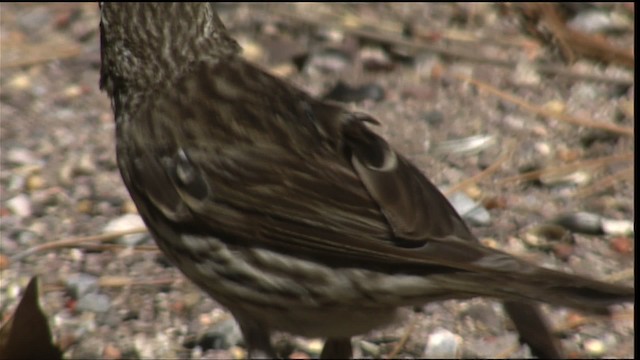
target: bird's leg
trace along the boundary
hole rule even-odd
[[[351,340],[348,336],[347,338],[328,338],[325,343],[321,354],[319,359],[348,359],[352,358],[352,349]]]
[[[538,305],[511,301],[505,301],[504,306],[506,311],[512,320],[520,336],[521,341],[529,345],[533,354],[540,358],[563,358],[562,348],[558,339],[555,338],[553,333],[546,321]]]
[[[272,347],[270,333],[266,327],[249,320],[240,319],[236,317],[244,338],[248,354],[248,359],[273,359],[277,357]]]

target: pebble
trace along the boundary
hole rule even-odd
[[[58,179],[61,185],[70,185],[72,184],[73,174],[73,164],[70,162],[65,162],[65,163],[58,167]]]
[[[115,346],[112,344],[107,344],[104,349],[102,355],[103,359],[113,359],[113,360],[122,358],[122,353],[119,348]]]
[[[14,214],[18,216],[24,218],[29,218],[32,214],[32,210],[31,201],[27,195],[23,194],[19,194],[6,202],[6,207]]]
[[[20,295],[22,291],[23,287],[18,283],[14,283],[9,284],[11,285],[6,286],[5,295],[6,297],[2,296],[7,300],[12,300],[17,299]]]
[[[314,52],[310,55],[304,67],[305,72],[312,75],[319,74],[323,74],[338,73],[344,70],[352,62],[350,55],[343,51],[338,49],[326,48]]]
[[[534,144],[534,148],[538,154],[539,154],[545,157],[550,157],[548,156],[552,155],[552,150],[551,145],[547,142],[538,142]]]
[[[324,341],[317,339],[301,339],[295,341],[296,348],[297,348],[306,353],[310,354],[314,356],[318,356],[321,352],[324,346]]]
[[[8,150],[6,155],[6,159],[11,163],[18,165],[28,165],[37,164],[41,162],[33,153],[33,152],[28,149],[24,148],[13,148]]]
[[[17,174],[12,174],[12,175],[9,180],[7,185],[6,190],[10,192],[18,192],[25,188],[26,186],[26,180],[25,176]]]
[[[66,286],[71,292],[75,298],[79,299],[90,293],[95,291],[99,288],[98,281],[98,277],[82,273],[77,274],[72,274],[68,275],[66,282]]]
[[[444,114],[440,111],[436,110],[430,110],[432,111],[425,112],[422,117],[423,117],[424,121],[426,122],[430,125],[436,127],[442,124],[445,119],[445,118]]]
[[[394,67],[393,63],[386,52],[380,48],[374,47],[366,47],[361,49],[359,55],[363,64],[364,68],[370,71],[390,70]]]
[[[144,228],[144,223],[140,216],[136,214],[126,214],[110,221],[103,229],[104,232],[116,232],[136,229],[137,228]],[[146,240],[148,234],[142,233],[138,234],[132,234],[123,236],[118,239],[118,241],[128,246],[134,246],[139,244]]]
[[[15,90],[23,90],[28,89],[31,85],[31,80],[29,76],[25,74],[18,74],[13,77],[13,78],[9,80],[8,85]]]
[[[448,197],[448,199],[458,213],[466,220],[476,225],[489,225],[491,221],[491,218],[489,213],[480,203],[476,202],[462,192],[457,192]]]
[[[363,340],[359,342],[359,346],[366,357],[379,358],[380,356],[380,346],[377,344],[367,341]]]
[[[462,353],[462,338],[458,335],[451,332],[445,329],[439,328],[429,336],[423,355],[426,359],[451,359],[460,358]]]
[[[235,359],[245,359],[247,358],[247,354],[246,350],[240,347],[236,346],[235,346],[228,350],[232,354],[232,358]]]
[[[76,175],[90,175],[94,174],[97,168],[92,153],[86,153],[81,156],[79,161],[76,167]]]
[[[602,226],[602,217],[596,214],[584,212],[576,212],[578,213],[565,214],[558,217],[553,221],[556,224],[564,227],[570,231],[580,233],[595,235],[602,235],[604,232]]]
[[[289,359],[304,360],[311,359],[309,355],[303,352],[299,351],[295,351],[289,355]]]
[[[242,333],[236,321],[232,318],[228,318],[215,324],[204,334],[200,338],[198,344],[203,350],[214,349],[229,349],[238,345],[242,340]]]
[[[599,10],[594,10],[581,12],[574,17],[574,18],[567,22],[567,26],[575,30],[587,33],[596,33],[617,30],[622,30],[632,26],[625,18],[612,12],[606,12]]]
[[[539,84],[541,80],[541,77],[537,69],[527,62],[521,62],[517,65],[513,75],[513,82],[519,85],[525,85],[534,86]]]
[[[45,179],[41,176],[36,174],[33,175],[29,176],[26,181],[26,186],[27,190],[31,191],[43,189],[46,183]]]
[[[5,255],[4,254],[0,254],[0,271],[3,270],[7,269],[9,266],[10,262],[9,258]]]
[[[91,214],[93,211],[94,206],[94,202],[91,200],[87,199],[83,199],[78,201],[75,207],[75,211],[81,214]]]
[[[109,310],[111,302],[109,297],[107,295],[98,293],[89,293],[79,299],[77,305],[77,309],[81,311],[88,311],[96,313],[103,313]]]
[[[562,243],[558,243],[560,244],[554,244],[553,247],[553,251],[555,255],[555,256],[564,261],[566,261],[574,254],[575,250],[575,246],[574,246],[570,244]]]
[[[542,247],[546,246],[551,242],[571,242],[573,239],[570,232],[565,227],[555,224],[540,224],[534,226],[528,230],[524,237],[524,240],[527,245],[534,247]]]
[[[562,101],[558,100],[552,100],[544,104],[543,108],[546,110],[551,111],[555,113],[562,113],[564,112],[566,108],[566,104]]]
[[[62,93],[64,97],[70,99],[75,98],[81,95],[82,93],[82,88],[78,85],[71,85],[64,89]]]
[[[331,90],[324,95],[324,99],[347,103],[356,102],[360,102],[366,100],[381,101],[385,96],[384,89],[378,85],[374,84],[366,84],[359,86],[352,86],[341,81],[339,81]]]
[[[615,251],[621,254],[631,254],[633,251],[633,242],[630,238],[626,237],[617,237],[611,240],[611,248]]]
[[[589,339],[584,342],[584,347],[589,356],[593,357],[597,357],[602,356],[606,351],[605,343],[598,339]]]
[[[608,235],[626,235],[634,233],[634,222],[627,220],[621,220],[605,219],[603,218],[601,222],[604,233]]]

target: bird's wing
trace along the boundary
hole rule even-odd
[[[472,264],[491,255],[502,269],[509,257],[477,245],[466,226],[442,194],[411,164],[363,123],[373,119],[348,113],[334,105],[319,102],[302,93],[288,94],[292,90],[274,77],[223,62],[209,72],[178,82],[171,95],[156,95],[126,125],[138,129],[120,129],[123,136],[138,135],[124,151],[132,160],[124,174],[137,182],[128,181],[130,189],[176,227],[188,231],[218,234],[222,237],[318,258],[370,262],[370,266],[410,264],[451,267],[440,271],[452,271]],[[288,103],[292,99],[302,99],[294,104]]]
[[[444,196],[411,164],[364,124],[371,118],[351,114],[330,104],[315,101],[303,93],[284,85],[281,81],[262,72],[249,71],[236,63],[222,63],[211,69],[207,66],[176,82],[176,88],[169,92],[155,94],[127,119],[119,121],[119,164],[125,181],[143,217],[163,246],[179,244],[182,234],[218,238],[229,244],[249,245],[320,262],[330,266],[355,266],[366,269],[429,275],[447,274],[464,280],[469,293],[508,296],[509,291],[528,291],[530,298],[540,297],[541,289],[549,289],[548,299],[572,306],[600,309],[604,305],[619,301],[619,294],[630,295],[632,290],[542,268],[499,251],[482,246],[476,241]],[[518,290],[497,290],[506,282],[518,285]],[[489,292],[489,279],[494,290]]]
[[[129,120],[119,122],[121,160],[130,162],[121,166],[125,181],[146,218],[161,217],[157,223],[170,223],[172,229],[206,235],[215,235],[227,241],[235,241],[337,264],[357,263],[367,267],[385,267],[394,271],[419,267],[430,273],[463,271],[535,274],[540,268],[498,251],[479,245],[445,197],[407,160],[391,148],[386,141],[367,128],[364,122],[376,122],[371,118],[350,113],[335,105],[317,101],[274,77],[237,59],[196,66],[169,91],[154,93]]]

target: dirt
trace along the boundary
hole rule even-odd
[[[566,66],[552,44],[537,42],[525,33],[513,9],[491,4],[409,4],[224,4],[219,7],[224,23],[241,43],[248,58],[319,97],[330,92],[339,81],[351,87],[364,86],[352,107],[373,115],[382,123],[379,129],[397,149],[406,154],[444,191],[500,162],[495,171],[460,190],[487,210],[491,218],[477,221],[472,228],[482,242],[547,266],[632,286],[634,279],[634,193],[633,170],[634,137],[623,133],[593,129],[542,116],[461,80],[454,74],[464,74],[545,109],[562,109],[564,113],[633,131],[634,70],[583,59]],[[1,3],[0,8],[0,320],[9,317],[30,277],[37,274],[43,283],[41,301],[56,340],[67,358],[233,358],[243,356],[242,344],[228,315],[166,262],[148,236],[118,240],[98,246],[59,247],[16,258],[23,251],[58,240],[103,234],[108,223],[136,212],[119,175],[115,160],[113,118],[108,97],[98,89],[100,60],[97,4],[17,4]],[[433,357],[435,334],[444,334],[453,347],[443,354],[458,357],[529,357],[531,352],[519,343],[514,329],[498,303],[485,299],[427,304],[419,313],[408,311],[405,321],[358,337],[353,344],[358,357],[385,357],[410,328],[409,338],[397,357]],[[615,307],[612,317],[581,314],[567,308],[543,307],[570,357],[632,358],[634,351],[633,304]],[[633,6],[602,3],[591,10],[621,21],[602,35],[618,47],[633,48]],[[581,222],[561,239],[533,236],[556,218],[587,211],[597,220],[596,229],[586,230]],[[583,163],[562,180],[545,177],[531,181],[502,181],[528,171],[613,156],[597,167]],[[282,335],[277,343],[288,355],[318,357],[319,341]],[[439,48],[423,51],[404,44],[377,41],[354,35],[348,26],[366,26],[365,32],[394,32],[394,37],[422,42]],[[472,152],[435,151],[446,141],[480,135],[492,140],[488,146]],[[347,26],[320,26],[300,21],[300,16],[328,24],[328,17]],[[559,76],[535,69],[537,62],[563,70]],[[472,57],[453,56],[437,49],[461,51]],[[486,59],[500,59],[518,66],[502,66]]]

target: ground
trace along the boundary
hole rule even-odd
[[[355,99],[349,106],[373,115],[381,122],[379,131],[449,195],[457,191],[485,210],[490,217],[466,215],[482,242],[544,265],[608,281],[633,285],[634,250],[633,115],[633,69],[579,57],[568,66],[552,43],[535,40],[527,33],[515,8],[489,4],[371,4],[219,5],[222,19],[244,48],[246,57],[319,97],[332,92]],[[136,212],[117,170],[114,147],[114,125],[109,100],[98,88],[100,60],[97,4],[17,4],[1,3],[0,8],[0,320],[9,317],[30,277],[37,274],[43,283],[41,301],[56,340],[67,358],[226,358],[243,356],[241,341],[229,316],[165,261],[148,236],[41,249],[23,257],[23,252],[40,245],[124,228],[117,220],[136,222]],[[430,304],[398,324],[360,336],[354,343],[357,357],[388,357],[405,333],[410,335],[397,357],[530,357],[529,349],[518,344],[516,333],[498,303],[488,299]],[[631,358],[634,353],[633,305],[616,306],[613,317],[598,317],[562,308],[544,307],[569,356]],[[633,6],[602,4],[591,9],[577,9],[576,19],[590,11],[610,21],[603,36],[621,49],[633,49]],[[320,341],[282,336],[277,343],[289,357],[317,357]],[[564,167],[561,175],[545,173],[521,182],[512,177],[554,167]],[[587,119],[616,126],[608,131],[583,124]],[[473,136],[485,144],[461,152]],[[563,121],[554,111],[582,121],[582,125]],[[439,336],[450,346],[440,351],[434,344]],[[362,91],[339,91],[338,82]],[[533,107],[522,106],[507,96],[517,97]],[[467,139],[452,145],[445,141]],[[475,180],[456,186],[479,174]]]

